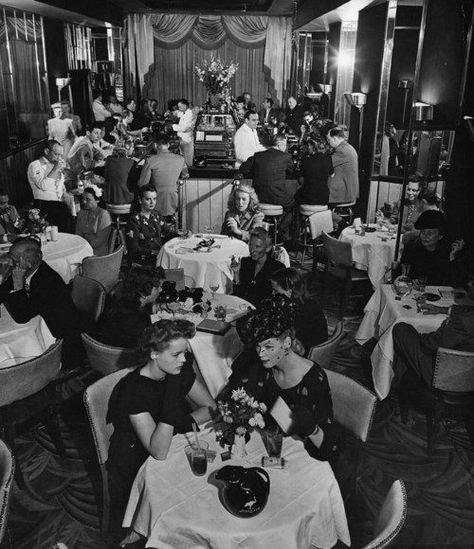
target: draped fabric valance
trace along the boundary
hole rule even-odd
[[[188,54],[189,62],[186,68],[186,78],[195,80],[194,65],[207,57],[205,52],[209,51],[209,57],[226,45],[231,43],[242,50],[253,50],[264,49],[263,62],[255,69],[261,72],[266,84],[266,89],[276,102],[283,102],[290,75],[292,22],[291,18],[262,16],[228,16],[169,14],[156,13],[154,14],[134,14],[129,16],[126,23],[127,29],[127,40],[126,49],[128,53],[127,65],[131,87],[142,93],[146,78],[149,85],[150,79],[159,78],[164,69],[173,69],[162,65],[173,58],[172,52],[176,52],[189,43],[196,45],[196,51]],[[185,90],[176,90],[171,97],[185,96]],[[170,57],[165,55],[166,50],[170,52]],[[236,59],[223,59],[229,62]],[[163,55],[154,52],[163,51]]]
[[[192,40],[200,47],[204,49],[218,49],[226,39],[230,39],[242,48],[253,48],[262,46],[265,41],[268,22],[268,16],[228,16],[168,14],[151,15],[154,38],[158,46],[167,49],[174,49],[180,47],[188,40]]]
[[[18,16],[9,15],[0,18],[0,42],[6,41],[6,29],[8,32],[8,36],[11,41],[13,39],[30,42],[41,41],[43,38],[43,34],[41,22],[41,18],[36,16],[33,14],[28,14],[29,17],[23,16],[23,12],[18,12]]]

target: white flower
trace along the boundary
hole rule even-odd
[[[251,427],[255,427],[257,424],[257,423],[254,417],[251,417],[248,422]]]
[[[231,396],[232,400],[236,401],[241,400],[245,401],[245,398],[248,396],[243,388],[239,388],[237,389],[232,391]]]
[[[264,403],[260,403],[259,405],[260,407],[260,411],[264,413],[267,411],[267,407]]]
[[[254,419],[258,427],[263,428],[265,427],[265,423],[263,417],[260,413],[257,412],[254,417]]]

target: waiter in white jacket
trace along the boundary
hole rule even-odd
[[[180,99],[178,103],[178,109],[182,114],[178,124],[173,124],[173,130],[176,131],[180,140],[180,148],[181,152],[184,157],[187,166],[189,167],[193,165],[194,148],[194,141],[193,137],[195,118],[193,111],[190,109],[188,100],[184,99]]]

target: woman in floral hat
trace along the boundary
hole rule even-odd
[[[110,215],[108,211],[100,207],[99,204],[103,191],[97,185],[89,184],[84,191],[82,201],[82,208],[77,215],[76,234],[87,240],[91,245],[96,256],[105,255],[108,253],[108,244],[112,223]]]
[[[295,306],[286,296],[279,294],[262,302],[258,310],[252,312],[237,321],[237,329],[240,339],[251,348],[238,356],[232,366],[232,372],[226,391],[241,387],[270,410],[277,399],[281,397],[291,409],[292,424],[288,435],[296,435],[302,439],[309,454],[318,460],[332,460],[337,449],[335,426],[333,420],[332,400],[326,374],[317,364],[299,355],[293,350]],[[266,423],[270,422],[272,418],[266,417]]]

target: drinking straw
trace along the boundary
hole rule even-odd
[[[193,430],[195,441],[199,449],[200,451],[201,449],[201,448],[199,440],[197,434],[197,428],[195,423],[193,421],[193,426],[192,424]]]

